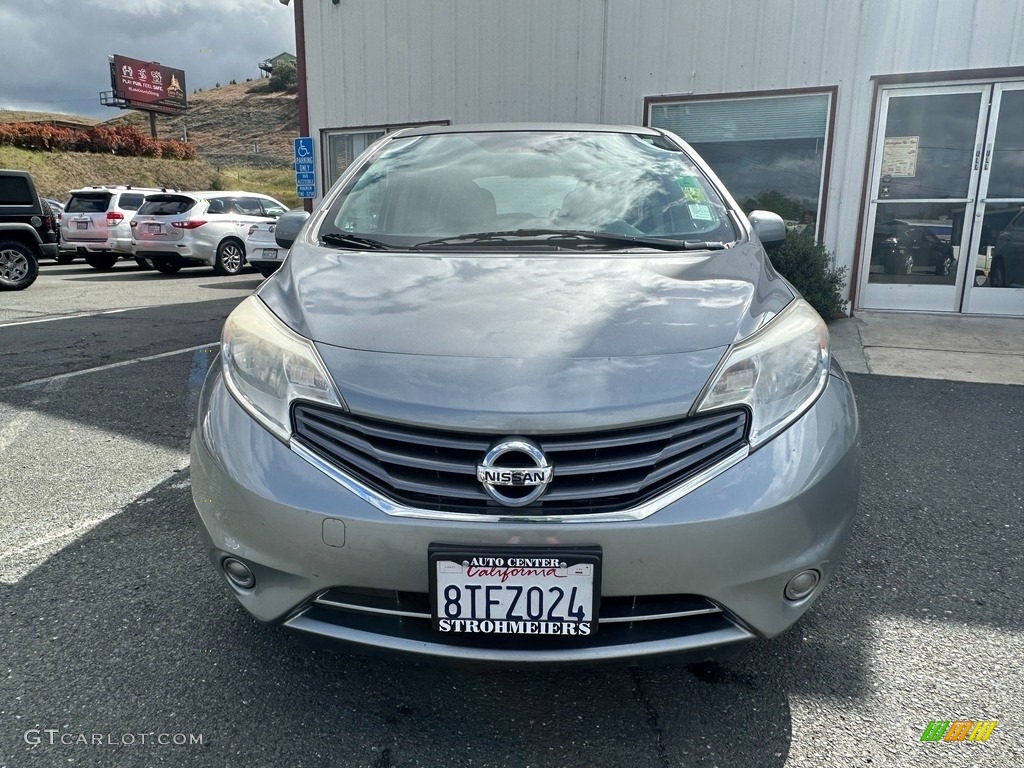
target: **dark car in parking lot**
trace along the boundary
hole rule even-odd
[[[871,258],[871,267],[880,267],[885,274],[909,275],[926,271],[939,276],[948,276],[953,270],[955,261],[950,241],[939,237],[933,222],[895,219],[875,225]]]
[[[1024,209],[1006,226],[1006,228],[997,236],[993,252],[990,275],[990,286],[995,287],[1019,287],[1024,286]]]
[[[37,192],[32,176],[27,171],[13,170],[0,170],[0,290],[23,290],[32,284],[38,275],[39,261],[42,257],[56,257],[58,249],[58,235],[55,229],[55,216],[49,205]]]

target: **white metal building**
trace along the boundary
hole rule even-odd
[[[647,124],[670,128],[698,148],[744,207],[767,207],[814,233],[847,269],[852,307],[1024,316],[1024,0],[455,0],[295,0],[301,64],[305,66],[307,125],[317,145],[319,191],[326,188],[364,147],[385,132],[412,124],[532,121]]]

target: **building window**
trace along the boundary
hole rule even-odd
[[[405,124],[347,129],[326,129],[322,131],[323,139],[322,145],[325,149],[325,172],[328,188],[333,185],[355,159],[376,140],[391,132],[416,125],[448,125],[448,121],[432,123]]]
[[[722,180],[745,211],[757,209],[773,211],[783,217],[788,227],[819,239],[824,212],[825,171],[828,165],[830,115],[834,93],[830,90],[777,95],[708,98],[660,97],[646,99],[646,120],[649,125],[673,131],[694,147]]]

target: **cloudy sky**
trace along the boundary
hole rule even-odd
[[[120,110],[99,105],[98,92],[111,89],[108,55],[117,54],[185,70],[187,92],[260,75],[256,63],[284,51],[295,53],[293,11],[276,0],[0,0],[0,108],[78,114],[106,120],[120,115]]]

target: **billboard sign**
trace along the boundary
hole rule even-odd
[[[147,62],[114,54],[111,60],[111,78],[114,97],[125,102],[124,106],[144,110],[175,113],[183,112],[187,109],[185,75],[183,70],[167,67],[155,62]]]

